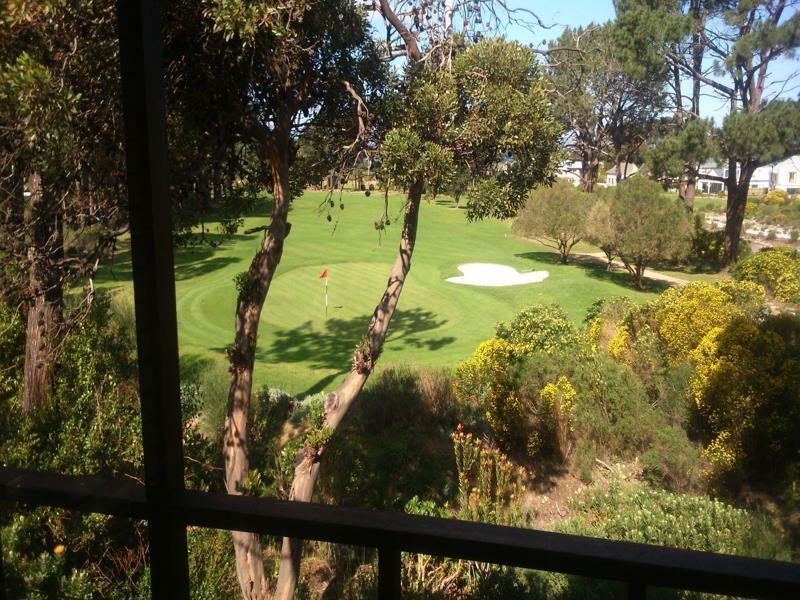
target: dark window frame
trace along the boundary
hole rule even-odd
[[[627,584],[628,598],[645,598],[647,586],[654,586],[759,597],[800,598],[800,565],[517,528],[401,514],[185,490],[184,479],[172,241],[167,180],[166,133],[160,27],[160,4],[158,0],[118,0],[118,12],[126,152],[130,203],[131,237],[145,471],[145,484],[87,476],[75,476],[0,467],[0,500],[6,510],[18,503],[144,519],[148,522],[152,598],[190,598],[186,532],[187,525],[229,529],[378,548],[379,597],[395,599],[400,597],[400,552],[415,552],[620,581]],[[0,553],[0,599],[6,597]]]

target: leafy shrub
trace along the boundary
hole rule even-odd
[[[506,455],[480,438],[464,431],[460,424],[452,436],[458,484],[458,493],[453,505],[442,505],[430,500],[422,500],[416,496],[407,502],[404,512],[418,515],[453,518],[495,524],[523,526],[527,523],[521,505],[524,483],[529,478],[524,469],[515,467]],[[406,555],[403,560],[405,589],[411,597],[421,596],[468,597],[508,597],[508,593],[522,594],[523,590],[513,570],[497,565],[419,555]]]
[[[687,496],[640,486],[614,484],[607,490],[591,489],[572,501],[572,507],[577,513],[576,517],[557,527],[560,531],[604,538],[729,554],[752,555],[760,549],[769,548],[772,553],[761,558],[786,559],[788,554],[783,543],[766,543],[762,540],[756,540],[755,536],[768,536],[778,540],[781,536],[773,529],[765,528],[762,520],[746,511],[706,497]]]
[[[557,450],[564,461],[570,456],[573,444],[574,425],[576,408],[575,406],[576,392],[567,378],[562,375],[554,382],[548,383],[540,392],[541,407],[546,411],[544,434],[553,439]]]
[[[702,468],[703,462],[699,447],[689,440],[684,429],[675,425],[658,429],[655,433],[652,446],[641,456],[641,461],[644,479],[657,487],[676,492],[688,492],[702,489]]]
[[[534,451],[534,456],[557,458],[563,457],[562,449],[577,443],[600,449],[603,457],[630,458],[648,447],[659,417],[649,404],[641,384],[629,368],[601,355],[583,359],[570,354],[550,355],[536,354],[528,357],[515,372],[517,396],[525,418],[517,421],[514,439],[516,449],[523,448]],[[569,419],[554,413],[545,390],[559,390],[560,396],[569,397]],[[559,439],[559,427],[563,433],[565,425],[558,422],[562,419],[566,422],[570,440]]]
[[[757,324],[742,318],[711,330],[692,354],[697,365],[691,388],[692,397],[697,407],[707,444],[705,454],[718,475],[740,470],[759,480],[780,479],[796,468],[800,454],[800,379],[800,318],[791,315],[769,316]]]
[[[761,284],[779,300],[783,302],[800,303],[800,255],[793,249],[782,247],[780,248],[766,248],[738,262],[731,271],[734,278],[741,281],[749,281]]]
[[[601,298],[591,303],[584,320],[585,325],[584,338],[586,345],[592,352],[596,352],[599,348],[607,348],[610,340],[617,335],[617,328],[627,318],[634,305],[628,296],[618,297]]]
[[[511,445],[511,437],[514,432],[514,425],[521,417],[521,407],[517,401],[514,389],[514,382],[512,371],[516,357],[513,345],[504,339],[494,337],[478,346],[473,356],[457,366],[453,375],[453,389],[455,397],[467,410],[482,410],[499,441],[507,447]]]
[[[724,231],[715,231],[706,229],[704,225],[704,215],[696,214],[694,218],[693,225],[691,245],[691,249],[687,258],[687,262],[696,267],[712,269],[718,269],[722,263],[724,256],[724,242],[725,236]]]
[[[455,493],[455,485],[450,476],[454,469],[450,434],[456,427],[454,404],[449,378],[446,372],[400,367],[384,369],[375,374],[344,422],[325,447],[325,468],[321,469],[318,488],[320,496],[329,502],[383,509],[400,509],[415,495],[437,498],[449,498]],[[470,422],[468,410],[464,415],[470,428],[481,429],[483,425]]]
[[[501,322],[496,325],[496,337],[506,341],[511,344],[514,353],[519,356],[537,351],[552,352],[565,350],[571,347],[577,347],[579,339],[573,325],[564,311],[557,305],[542,305],[538,304],[522,310],[510,322]]]

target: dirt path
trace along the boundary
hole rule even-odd
[[[647,269],[644,274],[644,278],[680,286],[688,284],[688,280],[662,273],[653,269]],[[571,258],[580,261],[591,262],[605,266],[607,262],[606,256],[601,252],[597,253],[572,253]],[[615,261],[612,264],[612,270],[617,271],[626,272],[625,266]]]

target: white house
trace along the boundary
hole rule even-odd
[[[696,183],[697,189],[703,193],[710,194],[716,194],[722,191],[726,187],[723,183],[719,181],[704,178],[704,176],[709,176],[727,178],[729,173],[726,163],[718,163],[714,161],[706,161],[699,166],[699,177]]]
[[[750,190],[759,191],[765,192],[776,189],[784,190],[791,194],[800,194],[800,154],[760,167],[755,170],[750,182]],[[717,163],[710,161],[702,164],[699,170],[700,176],[697,182],[698,189],[704,193],[716,194],[726,188],[724,183],[704,178],[703,175],[713,175],[719,177],[727,178],[729,173],[726,163]]]
[[[796,155],[761,168],[764,170],[769,169],[769,186],[765,189],[778,189],[786,191],[791,194],[795,194],[800,193],[800,155]]]
[[[620,164],[619,169],[623,180],[637,173],[641,169],[637,165],[633,163],[624,162]],[[611,170],[607,171],[605,179],[605,185],[609,187],[617,186],[617,168],[612,168]]]
[[[579,186],[582,182],[580,174],[582,165],[581,161],[567,161],[558,165],[557,174],[558,178],[569,180],[574,186]]]

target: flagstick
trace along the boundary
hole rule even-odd
[[[328,311],[328,279],[327,276],[324,280],[325,284],[325,318],[327,321]]]

